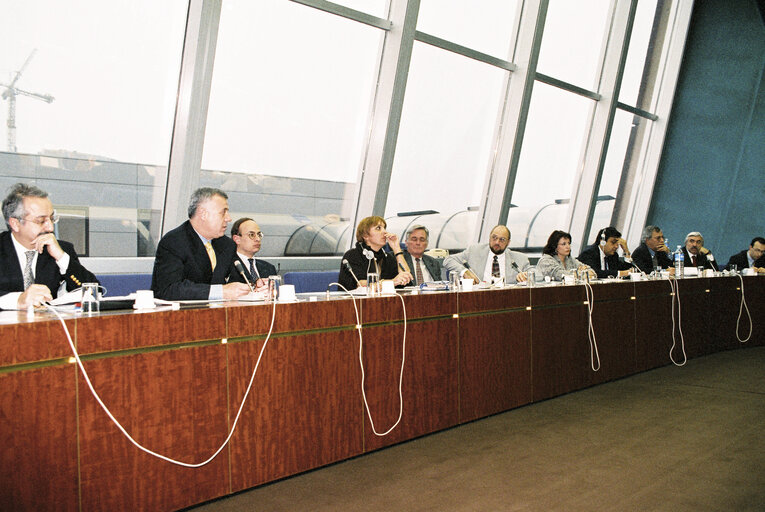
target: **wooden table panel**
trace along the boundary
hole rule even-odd
[[[594,384],[608,381],[632,374],[636,372],[635,304],[631,298],[634,291],[634,284],[630,282],[598,284],[592,287],[594,298],[594,304],[592,316],[596,342],[600,359],[600,369],[592,374],[590,382]]]
[[[117,350],[155,346],[193,341],[220,339],[226,336],[226,309],[221,307],[186,309],[177,311],[123,312],[91,317],[81,317],[77,319],[77,347],[81,354],[96,353]]]
[[[94,360],[85,364],[96,390],[117,419],[138,442],[163,455],[188,463],[198,463],[208,458],[226,438],[228,430],[225,345],[218,345]],[[139,450],[129,442],[99,407],[81,375],[78,384],[79,389],[82,510],[174,510],[229,493],[228,468],[228,450],[224,451],[207,465],[197,469],[184,468],[158,459]]]
[[[77,437],[75,387],[76,379],[74,365],[70,365],[44,368],[4,374],[0,373],[0,440],[0,509],[17,511],[41,511],[45,510],[78,511]]]
[[[356,320],[352,302],[349,298],[326,301],[289,303],[276,303],[273,333],[279,333],[314,329],[333,328],[344,326],[352,326],[356,324]],[[273,303],[259,303],[257,304],[236,304],[226,308],[228,319],[228,337],[233,338],[268,333],[273,312]]]
[[[635,292],[636,299],[635,303],[636,361],[636,368],[638,372],[670,364],[669,352],[672,345],[672,316],[671,312],[672,300],[670,285],[668,279],[636,283]],[[677,347],[673,353],[677,361],[682,361],[682,353]],[[676,338],[679,343],[679,336],[676,332]]]
[[[711,341],[716,351],[740,348],[740,344],[736,336],[736,322],[739,312],[740,296],[740,287],[737,278],[714,278],[708,279],[710,292],[710,329]],[[745,338],[749,331],[748,318],[745,316],[739,331]]]
[[[3,321],[0,325],[2,329],[2,343],[0,343],[0,366],[32,362],[67,357],[72,355],[63,327],[54,315],[50,313],[37,313],[33,319],[27,319],[25,312],[5,311],[0,314]],[[74,336],[75,319],[66,319],[66,324],[70,332]]]
[[[743,277],[744,287],[744,295],[751,317],[753,324],[752,337],[742,346],[761,346],[765,345],[765,315],[765,276],[761,275],[754,276]],[[749,329],[749,318],[744,310],[741,314],[739,333],[741,339],[746,339]],[[729,278],[732,280],[737,278]],[[738,299],[740,301],[740,295]]]
[[[709,286],[707,278],[685,278],[677,280],[682,314],[680,318],[687,357],[692,358],[710,354],[716,351],[716,342],[711,335],[710,313],[711,315]],[[681,338],[676,338],[679,344]]]
[[[531,312],[525,310],[512,312],[459,317],[460,358],[460,421],[465,422],[526,404],[532,401],[531,370]]]
[[[483,290],[468,292],[463,292],[459,294],[459,308],[460,314],[482,311],[492,311],[506,309],[525,309],[529,304],[530,297],[528,288],[523,287]]]
[[[401,371],[403,325],[383,326],[365,328],[363,332],[364,348],[365,387],[367,400],[376,431],[381,434],[395,424],[401,409],[403,417],[397,427],[385,436],[375,435],[365,410],[364,415],[365,452],[456,425],[458,421],[458,384],[457,319],[447,319],[408,323],[407,331],[406,358],[402,380],[403,410],[400,405],[398,390]]]
[[[265,350],[248,399],[231,442],[231,475],[233,492],[360,454],[362,450],[362,402],[360,390],[361,378],[358,359],[358,342],[355,329],[334,332],[272,338]],[[229,344],[230,422],[234,420],[262,346],[263,340]]]
[[[552,287],[539,287],[531,289],[532,308],[531,317],[532,357],[532,389],[534,401],[545,399],[585,387],[591,383],[590,351],[587,335],[587,319],[584,286],[554,286]]]

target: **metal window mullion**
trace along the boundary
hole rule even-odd
[[[634,181],[637,185],[633,187],[628,206],[624,229],[626,238],[631,247],[639,243],[641,233],[647,219],[652,197],[674,97],[677,85],[693,7],[693,1],[672,3],[671,23],[668,29],[670,38],[662,57],[664,64],[659,78],[660,84],[656,92],[656,121],[652,124],[645,154],[641,159],[640,169]]]
[[[617,0],[613,7],[609,32],[605,47],[600,83],[601,99],[595,104],[587,142],[584,148],[582,162],[572,190],[568,224],[572,239],[573,252],[577,251],[589,244],[588,235],[597,201],[597,197],[607,153],[616,110],[617,102],[628,51],[629,40],[637,6],[637,0]]]
[[[534,82],[548,4],[548,0],[528,0],[523,2],[514,49],[513,62],[517,69],[506,77],[504,104],[498,118],[495,138],[494,155],[485,178],[477,224],[474,234],[473,243],[488,239],[490,231],[494,225],[505,222],[508,216],[519,161]]]
[[[516,66],[510,62],[472,49],[420,31],[415,31],[415,40],[453,53],[509,71],[515,71]]]
[[[392,21],[381,18],[332,2],[325,0],[290,0],[290,1],[355,21],[377,28],[385,30],[390,30],[392,26]]]
[[[414,41],[414,36],[420,0],[391,0],[390,15],[392,27],[385,35],[382,51],[380,67],[372,111],[369,141],[361,166],[358,190],[358,199],[355,211],[351,220],[354,227],[361,218],[371,215],[384,216],[387,200],[409,69]]]
[[[163,235],[187,219],[187,206],[190,195],[198,187],[200,173],[215,54],[220,17],[222,0],[190,0],[183,51],[175,116],[174,121],[161,227],[161,231]]]

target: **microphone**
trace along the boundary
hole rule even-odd
[[[253,294],[255,291],[244,270],[244,268],[240,260],[238,258],[234,261],[234,265],[236,269],[242,276],[245,280]]]
[[[358,287],[360,288],[361,286],[359,282],[351,268],[347,259],[342,259],[342,263],[346,268],[349,272],[355,281]]]
[[[521,272],[518,266],[515,261],[511,261],[511,265],[518,273],[522,273]]]

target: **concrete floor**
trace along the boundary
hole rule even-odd
[[[531,405],[264,486],[194,508],[194,512],[253,511],[728,511],[765,511],[765,347],[729,351],[689,361],[684,367],[670,366]]]

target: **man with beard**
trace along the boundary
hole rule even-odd
[[[528,257],[520,253],[507,249],[511,238],[510,230],[505,225],[497,225],[491,230],[489,243],[472,245],[464,251],[447,257],[444,262],[444,267],[450,272],[458,272],[463,277],[472,278],[476,284],[482,281],[491,283],[495,280],[503,278],[505,283],[524,282],[527,277],[526,271],[530,265]]]
[[[152,289],[156,297],[167,300],[211,300],[234,299],[249,293],[250,289],[235,272],[233,264],[236,257],[236,245],[232,239],[225,236],[227,225],[231,221],[226,194],[222,190],[205,187],[196,190],[192,195],[188,209],[189,220],[167,233],[160,241],[157,248],[152,279]]]
[[[32,185],[18,183],[12,186],[2,204],[2,209],[8,230],[0,234],[0,265],[4,270],[0,275],[0,309],[25,309],[31,306],[37,306],[59,294],[60,289],[70,291],[80,287],[82,283],[98,283],[96,277],[82,266],[71,243],[56,239],[53,228],[58,219],[47,193]]]
[[[269,276],[276,275],[277,271],[274,265],[261,259],[255,259],[254,255],[261,250],[261,244],[264,236],[258,224],[252,218],[240,218],[232,224],[231,235],[237,247],[237,256],[242,263],[249,281],[257,288],[261,288],[266,285],[266,281]]]

